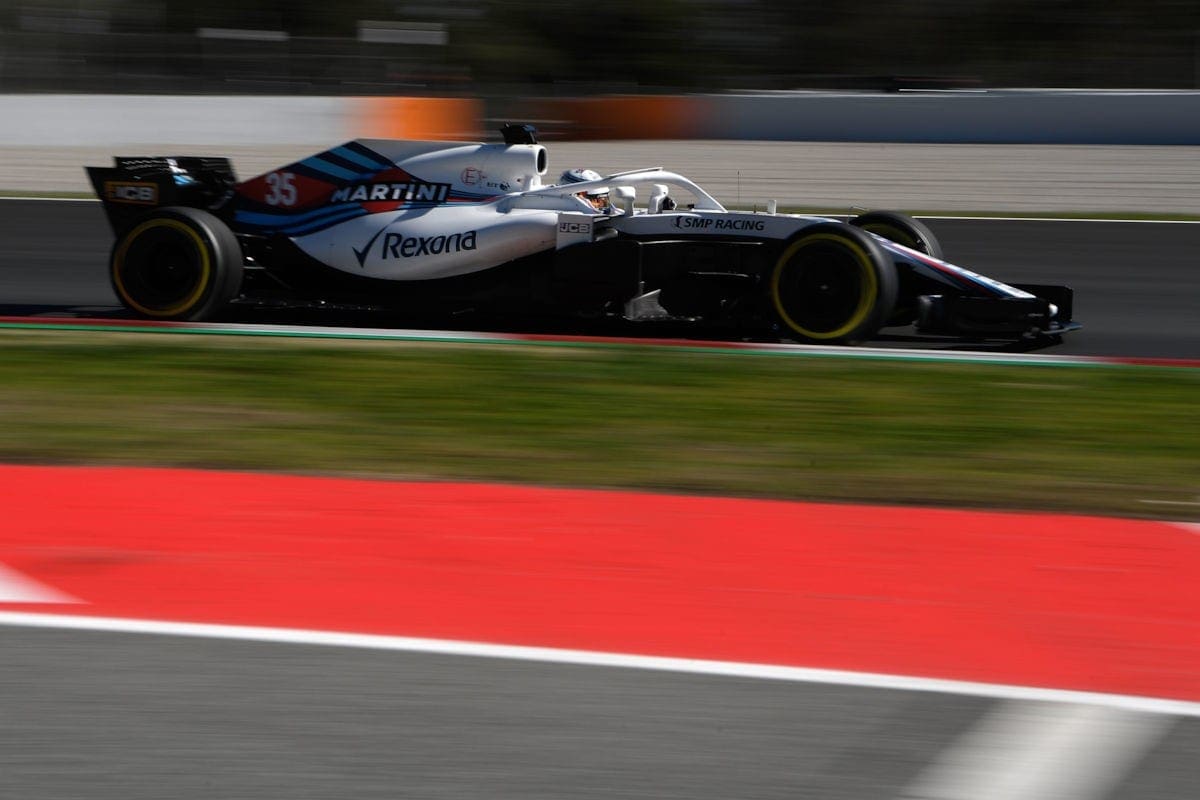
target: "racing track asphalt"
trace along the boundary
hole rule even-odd
[[[99,800],[249,798],[268,800],[343,797],[813,798],[863,800],[901,796],[924,767],[1001,703],[949,695],[494,660],[156,636],[0,628],[0,796],[35,800],[83,797]],[[1196,358],[1200,351],[1194,308],[1200,281],[1191,263],[1197,226],[1090,223],[934,221],[950,257],[999,278],[1073,282],[1086,329],[1057,352]],[[102,269],[110,237],[95,203],[0,202],[0,313],[110,313],[113,303]],[[1110,792],[1089,796],[1109,800],[1165,800],[1189,796],[1199,782],[1193,753],[1200,751],[1200,719],[1179,720]]]
[[[929,763],[985,720],[1010,711],[1010,704],[973,697],[486,659],[141,635],[0,628],[0,796],[25,799],[154,800],[385,798],[611,798],[884,800],[888,798],[962,796],[905,793]],[[1104,792],[1052,796],[1077,800],[1174,800],[1191,796],[1198,779],[1194,755],[1200,744],[1200,718],[1169,720],[1160,739]],[[970,796],[1002,798],[1045,796],[981,792]],[[1054,704],[1036,703],[1036,713],[1052,716]]]
[[[1076,290],[1076,318],[1086,326],[1049,351],[1057,354],[1136,357],[1200,358],[1200,329],[1196,311],[1200,295],[1200,271],[1194,264],[1200,237],[1200,224],[1023,220],[929,219],[950,261],[1001,280],[1069,284]],[[0,200],[0,316],[27,315],[107,316],[119,313],[104,270],[112,238],[97,202]]]

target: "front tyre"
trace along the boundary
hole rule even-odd
[[[822,223],[807,227],[785,245],[770,274],[768,294],[775,315],[787,335],[800,340],[825,344],[853,342],[867,339],[875,334],[888,318],[897,297],[897,277],[893,262],[875,239],[856,228],[836,223]]]
[[[938,259],[943,259],[943,251],[937,238],[927,226],[912,217],[897,212],[885,211],[873,211],[858,216],[850,220],[849,224],[877,235],[883,238]]]
[[[219,219],[206,211],[184,207],[163,207],[142,218],[116,241],[110,259],[110,277],[114,291],[124,306],[141,316],[161,320],[199,321],[210,318],[235,297],[241,286],[243,261],[240,245],[231,230]]]

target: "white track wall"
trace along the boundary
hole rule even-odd
[[[183,144],[213,146],[257,145],[267,142],[282,145],[324,143],[348,139],[354,120],[353,105],[344,98],[311,97],[94,95],[0,95],[0,146],[97,146],[120,147],[142,144]]]
[[[929,93],[780,93],[744,95],[698,95],[661,98],[674,121],[669,131],[634,112],[630,98],[595,98],[590,111],[611,122],[612,138],[868,142],[1168,145],[1200,145],[1200,92],[1091,92],[1032,90],[1022,91]],[[0,146],[120,147],[141,144],[236,146],[325,144],[365,135],[382,135],[381,126],[403,132],[407,120],[430,112],[430,102],[475,102],[326,97],[93,95],[0,95]],[[481,117],[513,114],[500,103],[467,105],[478,110],[472,124],[449,124],[459,138],[476,138],[489,128]],[[563,120],[572,107],[550,101],[538,101],[545,118]],[[635,98],[638,110],[655,104],[654,98]],[[380,123],[380,102],[392,104],[381,112],[392,120]]]
[[[708,138],[795,141],[837,141],[929,143],[1183,145],[1200,145],[1200,92],[1062,92],[1041,90],[1033,91],[873,94],[841,94],[819,93],[723,96],[713,98],[714,110],[703,115]]]

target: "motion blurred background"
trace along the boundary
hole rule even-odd
[[[806,0],[616,0],[584,3],[565,0],[208,0],[8,0],[0,5],[0,92],[359,94],[582,95],[601,92],[833,89],[885,90],[1001,87],[1200,88],[1200,4],[1188,0],[925,0],[913,3],[871,0],[848,3]]]

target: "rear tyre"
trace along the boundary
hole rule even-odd
[[[883,211],[875,211],[866,213],[851,219],[849,224],[940,260],[943,256],[941,246],[933,232],[926,225],[911,217],[897,212]]]
[[[897,297],[897,278],[893,262],[877,241],[857,228],[837,223],[821,223],[806,228],[785,245],[770,274],[768,293],[776,318],[790,337],[805,341],[829,344],[861,341],[874,335],[884,323],[891,311]]]
[[[163,207],[143,217],[116,241],[110,259],[110,277],[114,291],[122,304],[138,315],[152,319],[198,321],[211,318],[236,296],[241,286],[243,260],[240,245],[231,230],[219,219],[206,211],[183,207]]]

